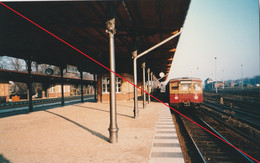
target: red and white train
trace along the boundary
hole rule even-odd
[[[179,78],[171,79],[168,83],[166,88],[168,99],[169,105],[175,108],[189,107],[192,108],[199,107],[202,102],[203,104],[203,93],[202,80],[201,80],[198,78],[194,78],[182,77],[184,78]]]

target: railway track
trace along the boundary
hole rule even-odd
[[[235,99],[231,99],[223,98],[224,99],[224,103],[220,105],[228,106],[226,107],[231,107],[238,110],[244,111],[249,113],[254,114],[260,115],[260,105],[259,101],[258,103],[254,101],[254,102],[242,100]],[[210,97],[206,97],[205,96],[204,101],[209,102],[220,104],[220,100],[215,98]],[[249,108],[251,109],[248,109]]]
[[[236,119],[253,127],[259,130],[260,130],[260,115],[258,114],[253,114],[244,110],[237,109],[229,107],[228,107],[224,105],[219,104],[207,101],[204,101],[203,105],[206,105],[204,106],[209,107],[222,114],[223,115],[229,116]]]
[[[225,126],[231,130],[232,130],[241,136],[255,144],[259,146],[260,146],[260,137],[259,139],[258,135],[254,135],[248,134],[248,132],[242,130],[240,126],[240,128],[236,128],[236,127],[228,123],[224,120],[217,116],[213,113],[205,109],[202,109],[201,107],[200,111],[209,116],[218,122]]]
[[[180,122],[179,126],[183,128],[186,133],[187,137],[186,139],[188,139],[192,145],[191,145],[194,152],[192,153],[198,155],[192,158],[196,158],[196,160],[192,160],[192,162],[209,162],[207,163],[216,162],[230,163],[233,162],[254,162],[254,161],[250,159],[240,152],[229,145],[220,140],[211,134],[207,132],[200,127],[186,119],[186,118],[176,115],[176,119],[179,119],[176,121]],[[226,140],[223,136],[212,127],[203,120],[199,118],[194,115],[188,117],[192,119],[199,124],[217,135],[223,139]],[[225,128],[222,129],[225,130]]]
[[[219,103],[220,101],[221,96],[223,99],[224,105],[241,110],[252,113],[252,114],[256,114],[260,115],[260,97],[254,97],[238,95],[226,94],[214,94],[204,93],[204,100]],[[250,110],[247,109],[250,108]]]
[[[0,109],[5,109],[9,108],[18,107],[25,106],[29,104],[29,101],[28,100],[24,101],[14,102],[0,103]],[[35,104],[48,103],[61,101],[61,98],[49,98],[45,99],[35,99],[33,100],[33,104]],[[80,96],[72,96],[68,97],[64,97],[64,100],[70,101],[71,100],[79,99],[82,97]],[[94,95],[84,95],[84,98],[90,97],[94,97]]]
[[[0,104],[0,115],[3,116],[8,116],[9,114],[12,115],[13,113],[20,112],[22,113],[28,111],[28,106],[29,102],[27,101],[21,101],[19,102],[15,102]],[[44,108],[49,108],[57,105],[61,105],[60,100],[61,102],[61,98],[50,98],[48,99],[41,99],[33,100],[33,105],[34,109],[38,110]],[[81,98],[81,96],[74,96],[70,97],[66,97],[64,98],[65,104],[77,102],[80,102]],[[84,100],[89,100],[93,98],[94,100],[94,95],[85,95],[84,98]]]

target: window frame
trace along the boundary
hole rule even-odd
[[[50,86],[50,93],[55,93],[55,86],[56,85],[52,84]]]
[[[102,77],[101,81],[102,83],[102,93],[106,94],[109,93],[110,93],[109,87],[110,83],[109,77]],[[122,89],[121,90],[122,86],[122,79],[120,77],[116,77],[115,80],[115,89],[116,93],[121,93]]]

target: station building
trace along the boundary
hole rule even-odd
[[[0,103],[9,101],[10,92],[9,89],[9,82],[0,82]]]
[[[120,77],[116,77],[115,83],[116,85],[116,100],[119,101],[125,101],[132,100],[134,97],[134,90],[133,85],[124,80],[123,81]],[[109,74],[98,74],[97,77],[97,98],[98,102],[107,101],[109,101],[109,91],[110,93],[109,86]],[[133,75],[131,75],[127,73],[119,73],[119,75],[126,79],[132,83],[133,83]],[[142,83],[140,82],[139,81],[138,86],[142,88]],[[141,95],[141,91],[139,89],[138,91],[138,95]]]

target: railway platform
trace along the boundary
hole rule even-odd
[[[141,108],[141,101],[139,105],[139,119],[133,119],[133,102],[125,101],[123,102],[117,102],[117,119],[119,130],[118,139],[118,143],[113,144],[109,143],[109,134],[108,130],[109,124],[109,102],[98,103],[90,102],[80,103],[23,114],[6,117],[0,119],[0,162],[6,160],[12,162],[164,162],[177,160],[173,162],[184,162],[182,156],[178,141],[171,118],[169,109],[160,103],[152,102],[144,109]],[[170,140],[162,139],[156,139],[167,136],[171,139]],[[166,127],[165,132],[162,127]],[[161,122],[166,120],[168,122]]]

